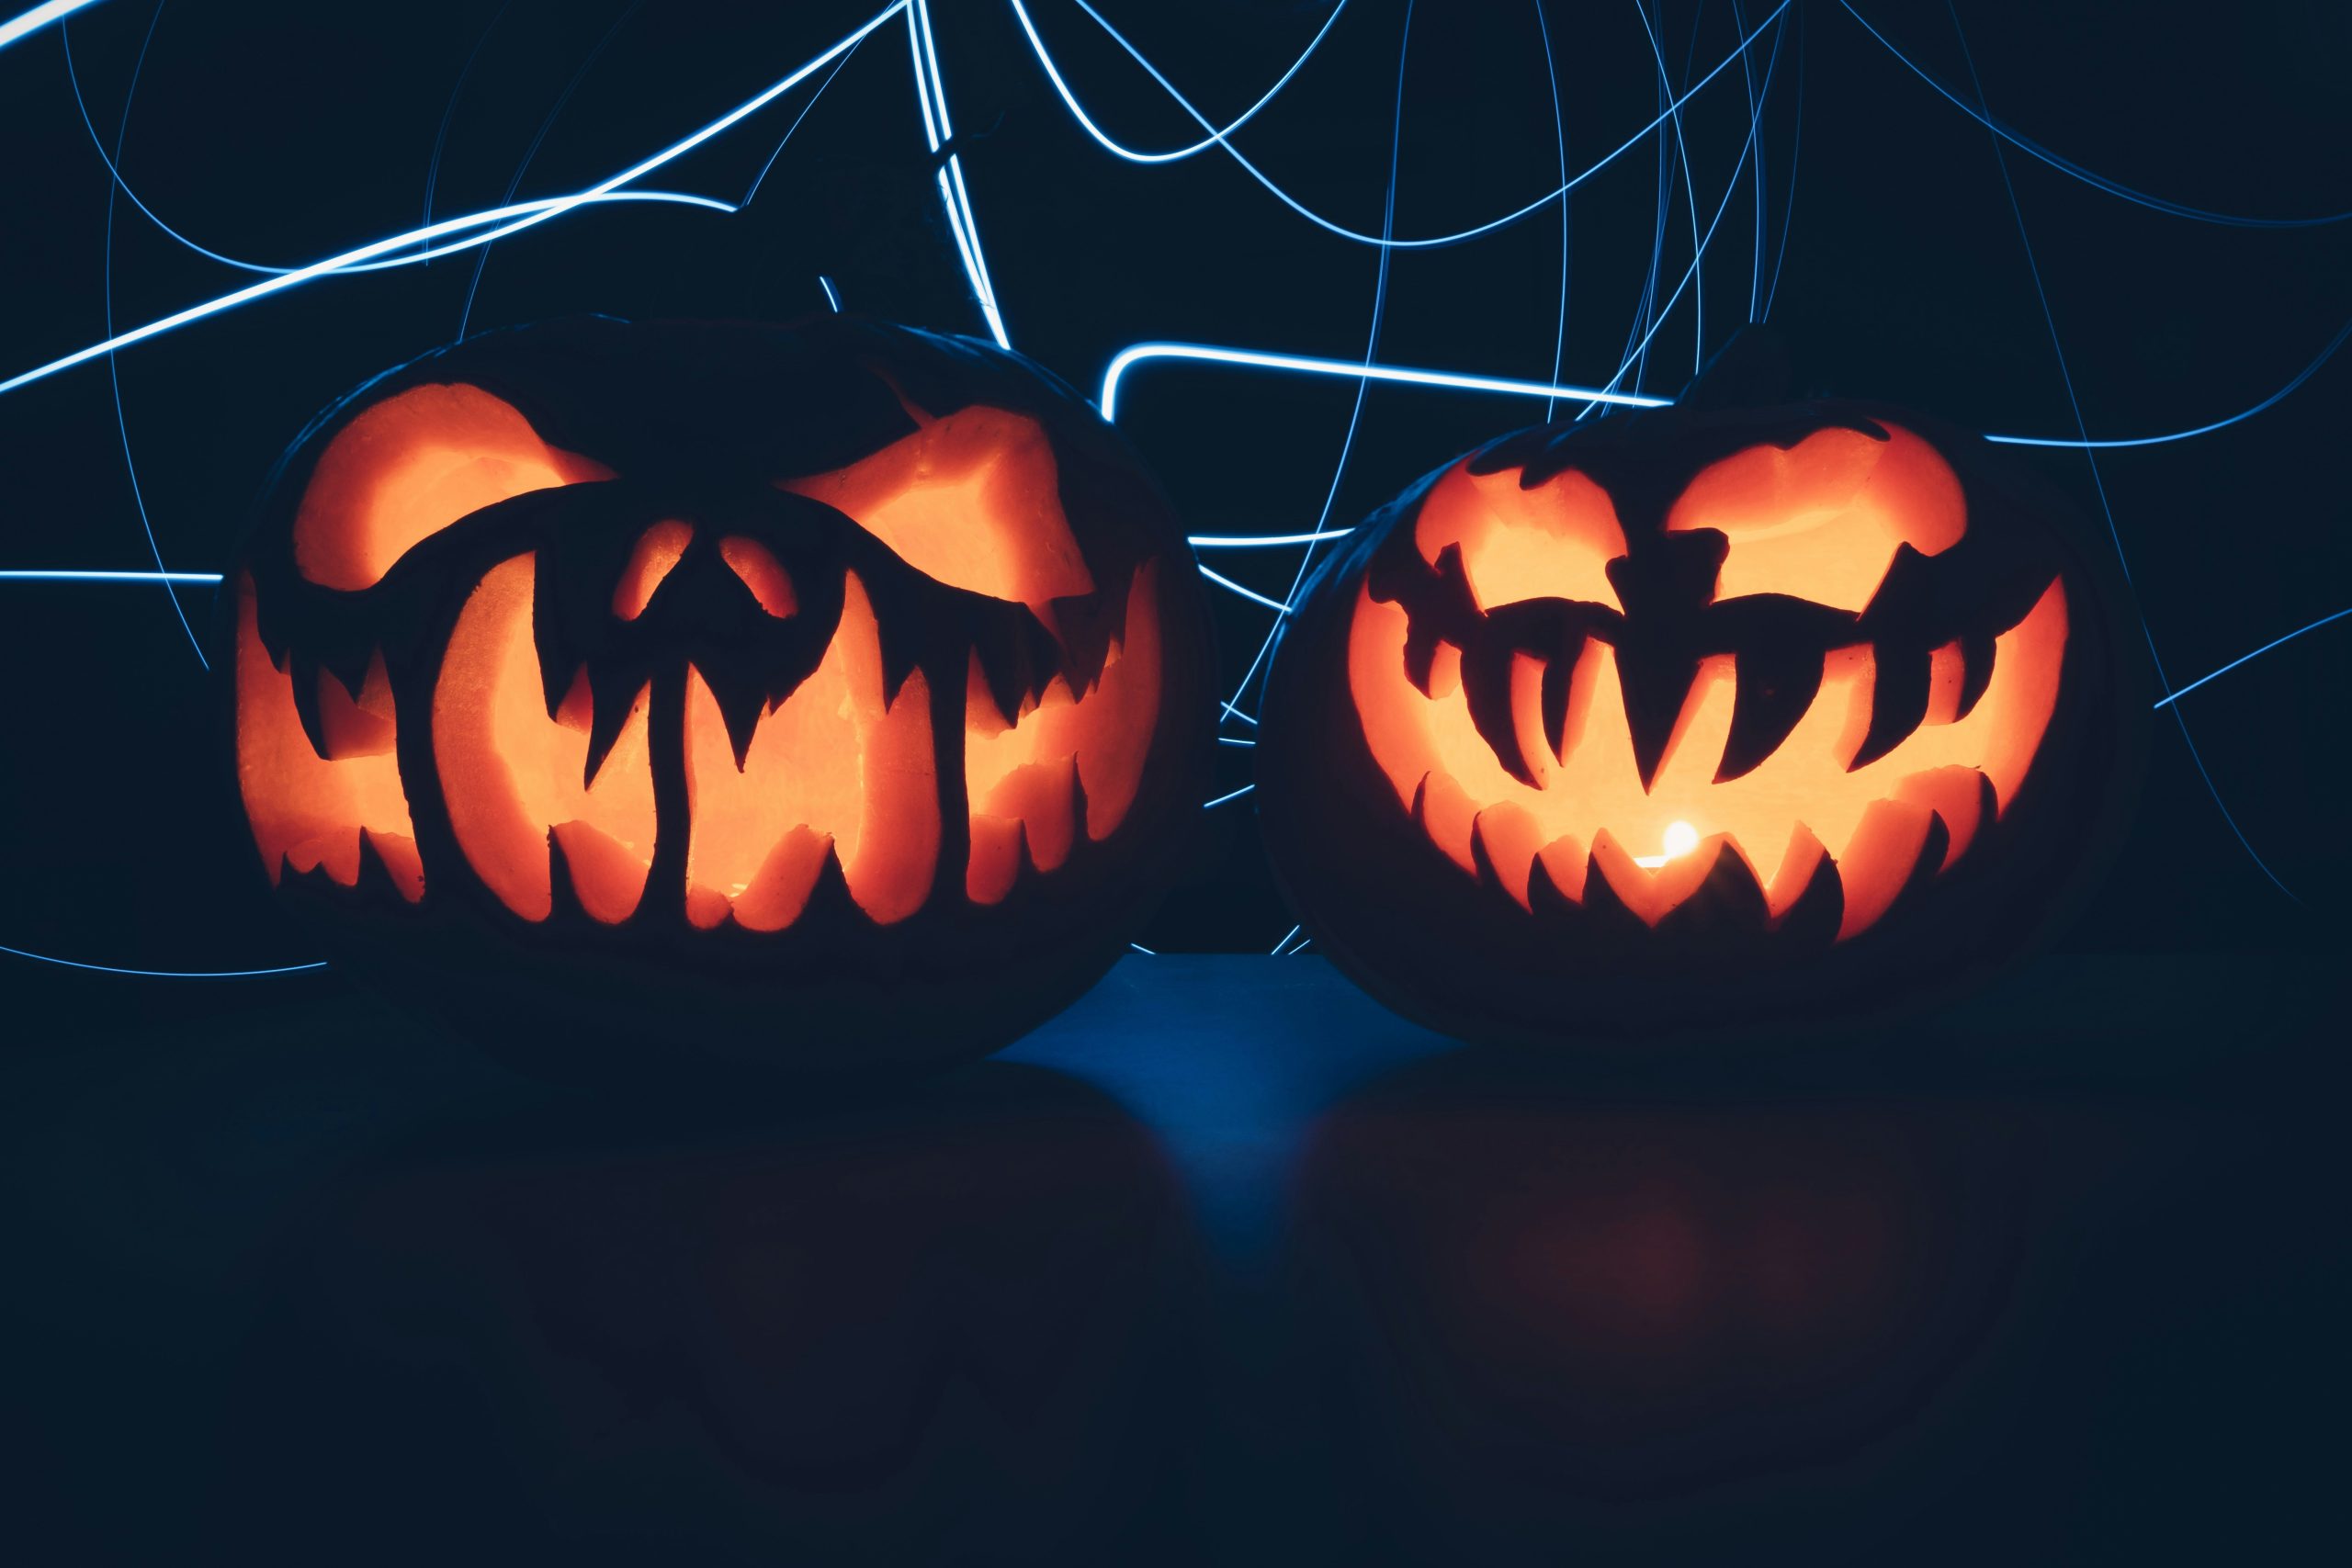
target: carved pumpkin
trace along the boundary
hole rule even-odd
[[[1125,950],[1197,805],[1207,742],[1206,613],[1178,524],[1127,448],[1068,390],[1017,357],[970,343],[840,316],[788,327],[575,321],[492,334],[427,356],[369,383],[319,420],[282,463],[230,586],[237,778],[263,865],[346,961],[488,1040],[552,1064],[582,1059],[590,1041],[734,1061],[853,1065],[954,1055],[1002,1043],[1069,1002]]]
[[[2131,705],[2119,703],[2107,592],[1987,446],[1909,412],[1850,402],[1756,412],[1690,406],[1520,432],[1450,463],[1374,514],[1324,567],[1279,641],[1256,752],[1269,850],[1303,915],[1334,958],[1391,1005],[1451,1032],[1517,1039],[1630,1035],[1870,1011],[2001,958],[2037,928],[2112,819]]]

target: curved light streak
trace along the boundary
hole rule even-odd
[[[1195,563],[1201,575],[1242,597],[1275,611],[1278,615],[1289,614],[1290,606],[1283,602],[1260,592],[1222,575],[1204,565]]]
[[[1984,438],[1991,443],[2029,446],[2096,449],[2109,449],[2162,445],[2208,434],[2236,424],[2271,409],[2303,385],[2352,335],[2352,321],[2348,321],[2319,354],[2282,388],[2252,407],[2220,420],[2181,431],[2144,437],[2091,440],[1992,434]]]
[[[2160,212],[2225,226],[2261,229],[2291,229],[2326,226],[2352,220],[2352,210],[2312,217],[2279,219],[2228,214],[2195,207],[2144,193],[2097,174],[2004,126],[1947,88],[1880,32],[1847,0],[1840,0],[1841,6],[1858,24],[1924,83],[1999,138],[2056,170],[2112,196]]]
[[[2352,615],[2352,608],[2346,608],[2322,617],[2264,645],[2175,690],[2152,705],[2160,710],[2176,703],[2183,695],[2278,647],[2335,622]]]
[[[1243,170],[1291,209],[1337,237],[1385,249],[1425,249],[1456,244],[1510,225],[1557,200],[1648,136],[1739,58],[1787,9],[1791,0],[1784,0],[1735,50],[1657,116],[1601,159],[1550,192],[1495,220],[1452,233],[1402,240],[1368,234],[1334,222],[1299,202],[1241,153],[1145,56],[1084,0],[1075,2],[1183,108]],[[1012,0],[1014,11],[1057,93],[1085,131],[1099,143],[1116,150],[1083,111],[1059,74],[1019,0]]]
[[[1163,359],[1238,365],[1262,369],[1443,388],[1648,408],[1669,406],[1672,399],[1583,387],[1259,351],[1192,343],[1148,342],[1131,345],[1116,354],[1105,370],[1098,404],[1106,421],[1115,423],[1118,389],[1128,371],[1139,365]]]
[[[49,0],[5,22],[0,22],[0,49],[5,49],[37,31],[94,4],[96,0]]]
[[[0,945],[0,953],[28,961],[82,971],[129,976],[194,980],[231,979],[270,976],[326,968],[323,961],[291,965],[225,971],[169,971],[102,964],[72,960]]]
[[[626,191],[622,188],[723,132],[813,74],[910,5],[911,0],[894,0],[891,5],[830,48],[744,103],[660,152],[582,191],[466,215],[405,231],[216,298],[28,370],[0,383],[0,395],[153,336],[338,272],[348,271],[421,242],[440,240],[495,225],[458,244],[422,252],[401,264],[422,262],[452,250],[489,243],[595,202],[649,200],[688,204],[731,213],[734,205],[708,197],[678,193]]]
[[[1012,0],[1012,6],[1043,68],[1067,107],[1097,142],[1118,158],[1138,164],[1168,164],[1186,160],[1217,144],[1248,123],[1276,96],[1315,53],[1347,6],[1348,0],[1339,0],[1304,51],[1264,94],[1240,116],[1195,142],[1169,152],[1148,152],[1126,147],[1110,137],[1080,107],[1039,38],[1020,0]]]
[[[948,149],[934,174],[950,229],[977,301],[997,346],[1009,350],[1012,346],[979,244],[977,223],[961,168],[960,155],[950,145],[954,133],[932,29],[928,0],[901,0],[907,6],[910,44],[921,114],[929,149],[935,156]]]
[[[2036,255],[2030,238],[1999,135],[1991,143],[2014,219],[2077,430],[2087,445],[2086,425]],[[2285,897],[2301,902],[2254,847],[2230,810],[2204,762],[2181,710],[2175,705],[2171,716],[2218,812],[2252,862]],[[2084,455],[2126,586],[2137,593],[2129,561],[2094,449],[2086,449]],[[1951,13],[1957,38],[1983,112],[1979,117],[1990,130],[1989,104],[1955,8]],[[2175,695],[2144,612],[2137,615],[2157,680],[2168,696]]]
[[[1346,536],[1354,531],[1351,527],[1281,535],[1262,536],[1188,536],[1188,543],[1196,548],[1253,548],[1311,544]]]
[[[216,585],[223,580],[220,573],[158,570],[98,570],[70,569],[0,569],[0,581],[43,581],[181,583]]]

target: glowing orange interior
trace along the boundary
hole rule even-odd
[[[1997,811],[2006,809],[2026,777],[2056,705],[2068,622],[2064,590],[2053,581],[2024,620],[1996,639],[1990,682],[1965,718],[1957,716],[1965,663],[1956,643],[1933,654],[1928,709],[1919,728],[1870,764],[1851,766],[1871,726],[1875,660],[1867,645],[1830,650],[1816,697],[1777,750],[1747,773],[1715,782],[1735,708],[1736,663],[1729,654],[1702,660],[1649,789],[1637,770],[1613,648],[1588,639],[1572,671],[1566,724],[1556,751],[1545,741],[1541,696],[1546,661],[1522,652],[1511,671],[1510,697],[1517,740],[1536,778],[1532,788],[1506,771],[1475,725],[1460,689],[1461,649],[1441,643],[1426,696],[1406,676],[1407,612],[1361,592],[1350,637],[1350,685],[1368,745],[1404,807],[1419,807],[1429,838],[1466,872],[1475,872],[1474,838],[1481,840],[1503,886],[1525,907],[1535,860],[1564,896],[1581,902],[1594,866],[1623,903],[1652,925],[1694,893],[1726,850],[1745,860],[1776,919],[1799,900],[1825,856],[1836,864],[1845,895],[1841,941],[1873,925],[1910,878],[1936,817],[1949,830],[1946,867],[1965,852],[1980,825],[1981,780],[1990,781]]]
[[[909,406],[920,429],[843,469],[779,482],[779,488],[821,502],[847,514],[916,570],[944,584],[1040,609],[1055,598],[1092,593],[1094,585],[1060,506],[1057,466],[1049,438],[1035,420],[1003,410],[976,406],[935,420]]]
[[[977,654],[970,661],[967,691],[966,775],[971,848],[967,872],[967,896],[981,905],[998,903],[1012,890],[1026,847],[1028,863],[1040,872],[1052,872],[1066,861],[1076,833],[1074,786],[1083,786],[1087,836],[1099,842],[1116,829],[1136,798],[1158,716],[1161,671],[1154,563],[1145,563],[1131,581],[1123,640],[1112,646],[1095,686],[1077,694],[1060,675],[1008,726],[990,694]]]
[[[788,573],[767,548],[752,539],[740,536],[723,537],[720,547],[722,560],[753,594],[767,615],[778,618],[789,617],[797,612],[797,602]]]
[[[841,620],[820,666],[781,703],[763,715],[739,769],[718,703],[699,671],[688,670],[684,740],[693,822],[688,860],[687,914],[694,924],[707,928],[729,917],[752,931],[777,931],[797,919],[831,852],[839,858],[852,897],[876,923],[892,924],[916,912],[928,897],[937,863],[941,829],[927,683],[921,671],[911,671],[894,695],[885,691],[878,626],[864,586],[854,573],[845,576]]]
[[[1715,529],[1730,542],[1717,581],[1717,599],[1773,592],[1859,613],[1867,606],[1903,543],[1930,557],[1954,546],[1965,532],[1965,501],[1958,479],[1930,445],[1905,429],[1887,423],[1884,442],[1850,429],[1824,429],[1788,448],[1757,446],[1713,464],[1695,478],[1668,513],[1668,530]]]
[[[1482,612],[1525,600],[1553,598],[1598,604],[1623,610],[1605,567],[1627,552],[1624,537],[1610,497],[1583,473],[1566,469],[1535,490],[1521,489],[1519,469],[1475,475],[1464,462],[1446,471],[1426,496],[1416,523],[1416,543],[1423,558],[1434,566],[1445,547],[1458,545],[1474,599]]]
[[[372,661],[356,698],[323,671],[319,677],[319,718],[327,755],[321,757],[301,725],[290,674],[274,665],[258,633],[256,606],[250,575],[238,579],[236,739],[240,789],[255,842],[273,886],[288,863],[304,873],[323,866],[332,880],[346,887],[356,884],[364,833],[405,897],[413,903],[423,897],[423,873],[394,751],[396,734],[391,696],[380,654]]]
[[[492,567],[468,598],[457,619],[433,698],[434,743],[442,790],[458,843],[476,874],[507,908],[528,920],[545,920],[552,908],[549,835],[560,843],[581,906],[598,921],[616,924],[634,912],[643,894],[655,844],[656,818],[647,730],[650,691],[640,692],[616,741],[591,781],[585,777],[594,699],[582,670],[552,719],[547,714],[533,633],[534,556],[526,553]]]
[[[616,583],[611,611],[618,620],[633,620],[641,615],[661,583],[680,560],[694,536],[691,525],[674,519],[653,524],[639,538]]]
[[[305,579],[330,588],[356,592],[375,584],[413,546],[477,510],[529,491],[614,477],[598,463],[545,444],[520,412],[486,390],[463,383],[415,387],[373,405],[346,425],[322,454],[298,511],[293,535],[296,564]]]

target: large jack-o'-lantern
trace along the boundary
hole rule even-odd
[[[492,1043],[556,1066],[686,1059],[843,1066],[947,1057],[1001,1043],[1069,1001],[1122,952],[1162,882],[1197,803],[1208,741],[1206,614],[1179,525],[1128,449],[1073,394],[1019,358],[979,344],[841,316],[784,327],[580,320],[482,336],[379,378],[323,416],[288,455],[228,588],[238,783],[263,865],[347,963]]]
[[[1450,463],[1374,515],[1324,567],[1281,637],[1258,735],[1259,807],[1278,872],[1329,953],[1390,1004],[1454,1033],[1521,1040],[1701,1032],[1880,1010],[2005,958],[2042,924],[2114,818],[2130,731],[2109,618],[2114,597],[2052,522],[2054,509],[1984,445],[1910,412],[1848,401],[1744,412],[1707,406],[1689,406],[1522,431]]]

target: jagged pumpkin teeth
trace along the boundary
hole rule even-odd
[[[1178,521],[1116,435],[1059,382],[995,347],[835,314],[785,327],[586,319],[483,335],[376,378],[318,421],[287,458],[238,564],[233,726],[245,810],[266,870],[343,961],[485,1041],[553,1066],[580,1051],[611,1067],[679,1055],[725,1066],[910,1064],[1001,1044],[1076,995],[1123,953],[1174,866],[1173,831],[1198,809],[1212,749],[1208,611]]]
[[[2124,709],[2112,700],[2109,628],[2079,557],[1987,472],[1984,447],[1873,410],[1713,411],[1699,406],[1521,433],[1451,464],[1381,512],[1326,566],[1282,631],[1255,752],[1269,847],[1330,953],[1436,1022],[1517,1035],[1630,1032],[1745,1018],[1760,997],[1790,1013],[1966,966],[1972,944],[2013,943],[2041,906],[2030,890],[2015,916],[1984,888],[2052,886],[2080,863],[2084,828],[2065,815],[2109,797]]]

